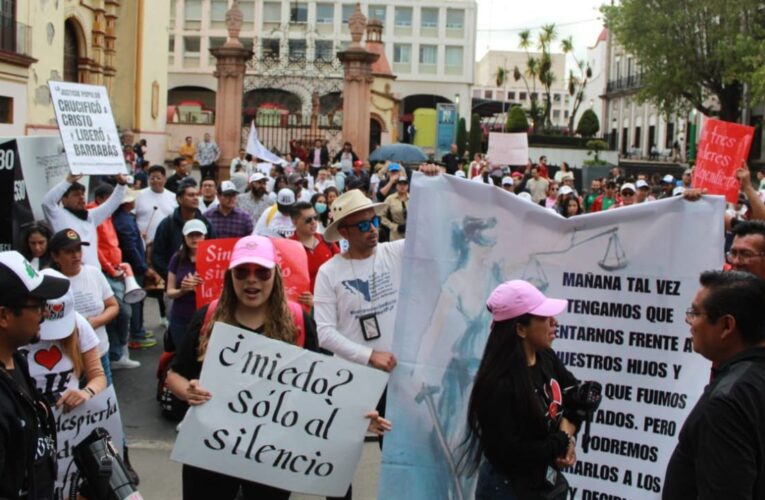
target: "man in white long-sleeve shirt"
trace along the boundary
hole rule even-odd
[[[55,186],[44,196],[42,204],[43,211],[54,232],[60,231],[68,228],[75,230],[84,241],[89,241],[91,245],[83,248],[82,262],[86,264],[99,268],[97,237],[96,227],[112,215],[120,206],[124,197],[127,178],[121,174],[117,176],[117,186],[111,195],[105,202],[90,210],[86,209],[85,187],[77,181],[83,176],[69,174],[65,180]]]

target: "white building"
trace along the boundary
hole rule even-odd
[[[609,132],[606,125],[604,118],[606,114],[606,100],[602,98],[606,91],[608,80],[607,66],[608,60],[608,28],[603,28],[594,45],[587,48],[586,55],[586,64],[589,65],[592,75],[584,91],[582,102],[577,112],[574,122],[575,126],[579,123],[582,113],[588,109],[592,109],[598,117],[598,121],[600,125],[600,133],[605,134]]]
[[[472,93],[473,99],[489,100],[518,104],[528,109],[531,103],[532,94],[536,93],[538,105],[543,106],[545,97],[543,85],[536,79],[527,78],[528,88],[523,79],[515,81],[513,77],[513,70],[517,67],[524,73],[528,55],[523,51],[488,51],[476,64],[476,78]],[[551,119],[554,126],[561,127],[567,127],[572,103],[567,88],[566,56],[562,54],[551,54],[552,64],[552,69],[555,79],[551,89],[553,103],[551,111]],[[496,82],[497,70],[503,68],[509,73],[505,83],[502,87],[497,87]],[[538,57],[542,54],[531,53],[531,57]]]
[[[342,83],[342,68],[335,55],[351,41],[347,21],[358,2],[340,1],[294,1],[238,0],[245,19],[239,39],[255,52],[254,63],[245,80],[244,109],[252,112],[265,104],[283,108],[293,113],[310,113],[313,93],[318,91],[323,112],[332,112],[338,108]],[[387,57],[397,78],[392,89],[394,95],[401,100],[400,111],[404,120],[417,108],[434,107],[437,102],[458,102],[461,116],[470,116],[470,87],[473,81],[477,6],[475,0],[363,0],[360,5],[366,17],[380,19],[385,27],[382,36]],[[233,0],[171,0],[171,22],[169,38],[169,106],[191,101],[200,102],[207,113],[179,114],[174,121],[203,123],[213,116],[217,83],[214,76],[215,60],[208,50],[222,45],[226,39],[225,14]],[[200,137],[202,132],[190,126],[181,133]]]

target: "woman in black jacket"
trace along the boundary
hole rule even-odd
[[[575,437],[579,420],[567,411],[564,404],[563,390],[578,383],[576,379],[561,363],[551,348],[557,322],[554,316],[565,310],[568,301],[547,298],[530,283],[519,279],[502,284],[493,291],[487,303],[493,319],[491,331],[472,391],[468,409],[468,435],[465,441],[463,464],[472,472],[479,468],[475,499],[513,499],[568,498],[567,484],[558,470],[575,462]]]

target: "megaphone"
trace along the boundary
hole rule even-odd
[[[124,302],[131,305],[140,302],[146,298],[146,291],[141,287],[140,287],[135,278],[131,266],[126,263],[122,263],[120,266],[125,273],[124,277],[125,287]]]

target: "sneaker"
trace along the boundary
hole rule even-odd
[[[150,339],[155,338],[155,334],[151,331],[148,330],[144,332],[144,338],[146,338]]]
[[[140,362],[132,360],[125,354],[121,359],[114,361],[110,361],[110,366],[112,370],[131,369],[137,368],[141,366]]]
[[[150,338],[144,338],[142,339],[137,339],[131,340],[128,344],[129,349],[145,349],[153,347],[157,345],[157,340]]]

